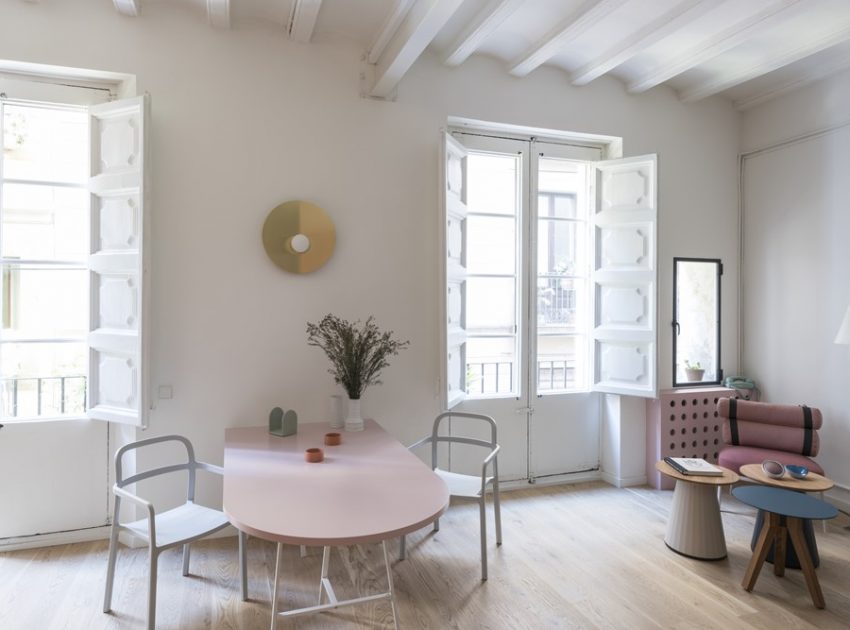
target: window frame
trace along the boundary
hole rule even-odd
[[[86,411],[88,399],[89,351],[85,351],[85,364],[82,375],[68,375],[52,377],[35,377],[16,380],[37,380],[37,408],[41,407],[41,380],[62,379],[60,387],[63,397],[60,407],[64,406],[64,379],[84,377],[86,384],[86,391],[83,396],[83,408],[81,412],[56,415],[16,415],[0,417],[6,424],[52,421],[78,420],[88,418]],[[86,118],[87,124],[86,137],[87,141],[82,156],[88,172],[90,126],[88,120],[88,106],[71,103],[50,102],[0,96],[0,135],[4,133],[4,110],[6,106],[27,107],[77,112]],[[53,270],[70,270],[83,271],[88,275],[89,270],[85,255],[77,260],[56,259],[52,261],[5,258],[0,244],[0,274],[11,282],[14,278],[13,267],[22,266]],[[77,183],[60,180],[6,178],[4,171],[4,157],[0,154],[0,238],[2,234],[3,190],[6,185],[59,187],[87,191],[86,179]],[[0,357],[4,344],[76,343],[87,345],[87,333],[72,338],[67,336],[38,338],[4,339],[0,326]],[[0,306],[4,322],[8,311],[10,323],[14,316],[11,306],[12,286],[7,286],[0,296]],[[85,233],[90,233],[90,212],[85,217]],[[89,283],[86,293],[86,302],[91,302],[91,287]],[[7,380],[1,370],[0,381]],[[87,307],[87,331],[89,310]],[[4,142],[0,142],[1,151]]]
[[[676,388],[691,387],[718,386],[723,382],[724,376],[721,359],[722,323],[722,314],[721,289],[723,270],[722,258],[683,257],[673,257],[673,317],[671,325],[672,339],[672,387]],[[716,324],[717,334],[715,342],[717,348],[715,379],[696,382],[690,381],[679,382],[678,378],[677,361],[678,344],[677,344],[679,325],[678,300],[678,266],[680,262],[712,263],[716,265]]]

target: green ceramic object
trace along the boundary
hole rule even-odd
[[[275,407],[270,413],[269,418],[269,432],[274,435],[285,436],[294,435],[297,431],[297,413],[293,410],[283,410],[279,407]]]

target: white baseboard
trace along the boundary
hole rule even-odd
[[[600,480],[600,475],[599,471],[585,471],[587,472],[569,473],[537,477],[531,482],[527,479],[514,480],[508,481],[500,481],[500,490],[509,491],[513,490],[526,489],[530,486],[539,486],[560,485],[580,483]],[[492,490],[488,485],[488,492]]]
[[[111,526],[102,526],[90,528],[10,538],[0,539],[0,552],[4,552],[85,542],[108,539],[111,531]],[[145,547],[147,545],[141,539],[131,536],[125,530],[119,534],[119,541],[124,545],[131,548]],[[205,538],[222,538],[236,536],[237,530],[231,525]]]
[[[648,481],[646,475],[631,477],[616,477],[616,476],[606,472],[601,472],[601,479],[607,483],[618,488],[646,485]]]
[[[41,547],[46,547],[73,543],[88,542],[108,538],[111,530],[110,525],[83,529],[0,539],[0,551],[4,552]]]

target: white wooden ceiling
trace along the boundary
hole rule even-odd
[[[672,87],[686,103],[719,94],[729,97],[742,110],[850,65],[850,0],[178,0],[196,7],[215,29],[239,28],[258,18],[280,24],[282,35],[307,45],[338,37],[362,45],[375,74],[368,91],[374,97],[390,97],[416,59],[428,48],[449,66],[460,65],[472,55],[485,55],[498,60],[509,74],[523,78],[545,64],[563,70],[565,81],[581,87],[607,74],[621,80],[631,94],[643,92],[663,84]],[[140,16],[148,0],[112,0],[117,11],[128,16]]]

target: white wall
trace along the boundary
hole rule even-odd
[[[728,266],[723,288],[724,368],[736,372],[736,157],[738,146],[738,115],[720,98],[685,106],[665,87],[631,97],[617,80],[602,79],[585,88],[572,88],[563,73],[544,68],[521,80],[510,77],[494,60],[476,58],[456,69],[446,69],[427,53],[401,82],[397,103],[359,98],[360,49],[348,42],[320,42],[305,46],[287,41],[281,28],[261,21],[224,32],[209,28],[202,15],[163,3],[145,3],[141,18],[124,18],[103,0],[68,3],[6,3],[0,27],[0,58],[135,73],[139,89],[152,94],[154,250],[153,383],[174,385],[174,399],[158,402],[148,434],[176,432],[190,436],[202,458],[221,461],[224,427],[263,423],[275,404],[296,409],[304,420],[324,414],[329,394],[336,392],[321,352],[305,345],[305,324],[331,312],[350,319],[375,314],[378,323],[411,340],[411,348],[393,361],[382,384],[366,393],[363,409],[404,441],[423,435],[438,408],[437,217],[438,130],[450,115],[540,127],[623,136],[626,155],[658,152],[660,188],[660,387],[671,385],[672,257],[681,256],[721,257]],[[337,223],[338,247],[327,267],[304,277],[283,273],[266,258],[259,236],[267,212],[281,201],[302,198],[320,204]]]
[[[744,372],[756,380],[768,401],[820,407],[824,415],[819,462],[845,491],[837,491],[834,498],[848,502],[850,478],[850,348],[832,343],[850,299],[850,248],[846,247],[850,228],[848,204],[850,197],[850,127],[839,125],[850,123],[850,71],[825,79],[747,112],[743,119],[742,144],[747,151],[770,147],[785,140],[825,129],[826,134],[745,157],[743,174],[744,196],[743,315],[742,363]]]

